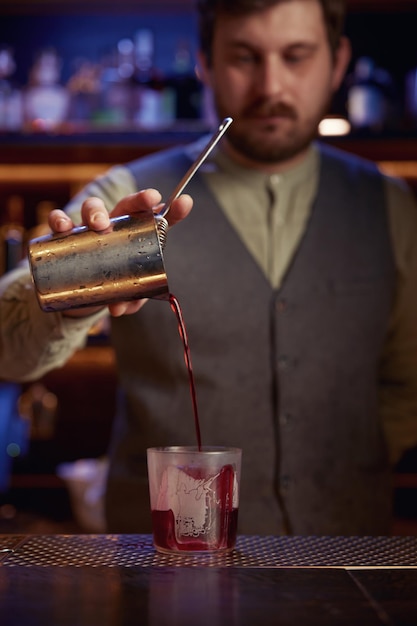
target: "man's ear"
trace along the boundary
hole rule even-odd
[[[350,42],[348,38],[344,36],[342,36],[338,47],[335,53],[334,60],[332,83],[333,90],[336,91],[338,90],[342,82],[347,70],[350,61],[352,56],[352,51]]]
[[[211,74],[207,58],[208,57],[199,50],[197,53],[197,63],[196,72],[197,76],[202,83],[207,87],[211,87]]]

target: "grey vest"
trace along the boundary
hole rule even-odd
[[[186,189],[196,201],[190,217],[170,231],[164,256],[170,288],[181,304],[188,333],[196,383],[203,444],[229,444],[244,448],[238,531],[245,534],[388,534],[391,503],[390,475],[378,412],[378,366],[394,292],[395,273],[381,179],[374,166],[323,148],[320,185],[308,227],[280,291],[273,290],[198,175]],[[176,319],[167,301],[151,301],[135,315],[113,320],[112,334],[119,365],[121,387],[120,410],[115,422],[107,496],[108,530],[115,532],[150,532],[146,466],[147,446],[196,444],[188,379]],[[181,149],[154,155],[130,165],[139,188],[154,186],[166,197],[190,163]]]

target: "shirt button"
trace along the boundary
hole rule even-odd
[[[278,174],[272,174],[270,177],[270,183],[275,186],[275,185],[279,185],[279,184],[281,181],[281,176]]]
[[[278,313],[281,313],[285,311],[287,307],[287,303],[285,299],[279,299],[276,304],[276,309]]]
[[[288,475],[283,475],[281,476],[280,477],[280,485],[282,492],[288,492],[290,488],[292,481],[291,477]]]
[[[280,370],[287,370],[289,367],[290,363],[289,358],[285,355],[280,355],[278,358],[278,366]]]
[[[279,422],[281,426],[289,426],[293,419],[293,416],[289,413],[282,413],[279,418]]]

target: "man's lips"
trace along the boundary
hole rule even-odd
[[[273,114],[269,115],[265,115],[259,116],[261,115],[252,116],[251,118],[252,120],[256,120],[262,122],[269,122],[280,121],[284,119],[293,119],[292,117],[288,115],[278,114]]]
[[[263,121],[271,121],[284,119],[288,119],[295,120],[297,117],[295,111],[291,108],[281,104],[274,107],[250,109],[245,112],[244,116],[253,119]]]
[[[293,116],[278,114],[273,115],[258,115],[248,118],[247,118],[252,127],[255,127],[261,130],[270,130],[274,128],[277,128],[283,125],[294,121]]]

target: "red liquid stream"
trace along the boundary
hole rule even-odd
[[[180,305],[176,297],[170,293],[169,298],[170,305],[177,318],[178,324],[178,330],[184,346],[184,357],[186,365],[188,371],[190,390],[192,402],[198,450],[201,451],[201,439],[200,424],[197,404],[195,384],[190,352],[186,330]]]

